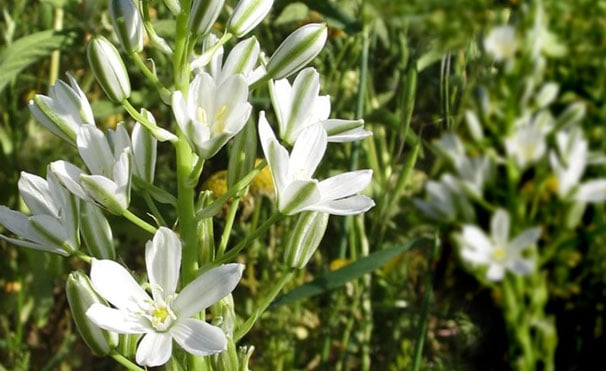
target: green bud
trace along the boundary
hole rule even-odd
[[[86,312],[93,303],[108,304],[95,292],[89,279],[85,274],[76,271],[71,273],[68,277],[66,284],[66,293],[72,316],[80,334],[87,345],[95,354],[102,355],[107,355],[117,343],[117,335],[101,329],[92,323],[86,315]]]
[[[290,232],[287,239],[285,254],[285,261],[290,267],[302,269],[307,263],[320,244],[326,230],[329,217],[329,213],[315,212],[303,212],[299,214],[295,227]]]
[[[84,241],[90,254],[94,257],[100,259],[115,259],[115,250],[112,231],[109,223],[101,210],[96,206],[87,202],[82,202],[80,213],[81,222],[81,226],[80,230]]]
[[[307,24],[297,29],[286,38],[274,53],[266,66],[267,76],[273,79],[279,79],[284,78],[298,71],[306,65],[318,55],[325,45],[327,38],[327,26],[324,24]]]
[[[193,0],[188,26],[190,33],[203,37],[210,31],[218,17],[224,5],[224,0]]]
[[[101,86],[110,100],[116,103],[120,103],[130,97],[131,91],[130,83],[127,71],[118,51],[107,39],[102,36],[98,36],[89,41],[87,49],[87,55],[90,66],[98,82]]]
[[[143,25],[141,16],[135,3],[131,0],[111,0],[110,3],[109,9],[111,21],[115,32],[123,48],[128,54],[137,53],[143,50]]]
[[[239,363],[238,354],[236,350],[235,343],[231,336],[227,336],[227,349],[220,353],[213,356],[211,360],[213,366],[213,370],[224,371],[241,370]]]
[[[173,15],[177,16],[181,11],[181,6],[179,0],[164,0],[164,3],[169,9]]]
[[[228,31],[238,37],[244,36],[257,26],[267,15],[271,9],[274,1],[272,0],[240,0],[236,6],[233,13],[228,22],[227,27]]]
[[[257,140],[256,127],[251,121],[245,125],[241,132],[235,136],[233,143],[229,150],[229,156],[227,182],[228,189],[230,189],[254,168],[257,150]],[[247,189],[245,189],[239,194],[241,195],[246,193]]]

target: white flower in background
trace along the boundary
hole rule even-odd
[[[144,334],[139,342],[136,354],[136,362],[141,365],[150,366],[158,366],[167,362],[171,356],[173,339],[186,351],[197,356],[205,356],[218,353],[226,349],[227,343],[226,335],[220,328],[191,317],[212,305],[233,291],[240,280],[244,266],[240,264],[226,264],[212,269],[199,276],[182,289],[180,293],[176,293],[178,283],[182,249],[180,240],[174,232],[167,228],[160,227],[152,240],[146,243],[146,264],[151,297],[121,265],[111,260],[93,260],[90,273],[92,284],[97,293],[115,307],[112,308],[96,302],[86,312],[89,319],[98,326],[109,331],[124,334]]]
[[[449,173],[442,175],[439,181],[434,181],[430,180],[425,184],[426,200],[416,199],[413,200],[414,204],[428,217],[437,221],[448,222],[460,221],[461,215],[466,221],[473,209],[458,180]]]
[[[80,126],[87,124],[95,125],[93,113],[87,98],[72,75],[67,73],[70,85],[60,80],[49,88],[49,96],[40,95],[36,95],[28,104],[30,110],[38,122],[54,134],[75,146],[77,134]]]
[[[177,91],[173,94],[172,107],[177,123],[195,152],[203,159],[211,158],[234,136],[243,128],[249,118],[252,108],[251,104],[247,102],[248,94],[248,86],[241,74],[232,75],[219,84],[207,72],[202,72],[196,75],[189,88],[188,96],[185,98],[181,92]]]
[[[320,75],[314,68],[306,68],[297,75],[292,86],[286,78],[274,81],[271,93],[272,103],[277,116],[280,138],[290,145],[294,144],[301,131],[308,127],[317,123],[321,124],[327,132],[329,142],[348,142],[369,137],[372,133],[363,129],[364,120],[350,120],[328,119],[331,109],[330,96],[319,96],[320,84]]]
[[[0,238],[15,245],[55,253],[66,256],[78,249],[79,243],[78,226],[79,202],[68,191],[61,187],[57,180],[49,170],[46,179],[22,171],[18,184],[20,194],[32,215],[28,216],[18,211],[12,210],[4,206],[0,206],[0,224],[13,233],[24,239],[11,238],[0,234]]]
[[[514,160],[520,169],[524,169],[530,165],[535,163],[545,155],[547,147],[545,140],[545,131],[535,125],[530,124],[517,127],[513,133],[505,139],[505,148],[508,156]]]
[[[298,137],[290,154],[277,140],[262,111],[259,118],[259,134],[264,153],[269,165],[277,192],[278,208],[283,214],[291,215],[304,211],[316,211],[339,215],[346,215],[357,214],[365,212],[374,206],[374,201],[365,195],[357,195],[370,183],[372,176],[372,170],[358,170],[337,175],[321,181],[311,178],[324,155],[327,144],[326,132],[320,124],[313,125],[303,130]]]
[[[589,156],[588,143],[580,129],[575,129],[567,132],[561,131],[556,134],[557,154],[554,150],[550,152],[550,163],[557,181],[557,192],[560,198],[565,199],[571,199],[576,201],[597,203],[606,201],[606,179],[596,179],[581,183],[581,178],[584,173],[589,160]]]
[[[507,25],[499,26],[493,28],[484,39],[484,47],[485,51],[492,55],[496,61],[499,61],[512,58],[516,52],[517,46],[517,42],[514,27]]]
[[[519,275],[527,275],[535,269],[535,261],[523,256],[523,252],[537,243],[541,233],[541,228],[537,227],[524,230],[514,238],[510,240],[510,215],[505,209],[499,209],[492,215],[490,226],[490,236],[486,235],[484,231],[475,225],[464,225],[460,234],[456,236],[461,249],[461,255],[463,259],[474,265],[487,266],[486,278],[491,281],[499,281],[503,279],[506,271]]]
[[[91,126],[81,126],[77,139],[79,154],[92,175],[87,174],[76,166],[62,160],[56,161],[50,164],[51,171],[68,190],[80,198],[88,202],[94,202],[106,208],[113,213],[120,215],[127,209],[130,201],[131,179],[131,142],[126,129],[120,124],[115,131],[109,130],[107,138],[99,128]]]

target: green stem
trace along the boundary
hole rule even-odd
[[[157,229],[157,228],[146,222],[128,210],[125,210],[122,215],[124,217],[131,222],[146,231],[154,235]]]
[[[225,254],[214,261],[211,266],[204,268],[206,269],[231,261],[236,258],[239,253],[274,224],[285,217],[285,215],[279,213],[275,213],[255,230],[251,233],[247,235],[245,239],[243,240],[233,248],[226,252]]]
[[[149,120],[148,120],[146,116],[138,112],[134,106],[126,99],[121,102],[122,105],[132,118],[134,119],[146,128],[151,134],[153,136],[160,141],[164,141],[168,140],[175,141],[167,137],[172,134]]]
[[[248,333],[254,324],[258,319],[265,311],[280,292],[286,284],[286,283],[290,281],[294,274],[294,271],[291,271],[284,274],[280,279],[271,289],[265,296],[260,303],[258,308],[239,329],[235,332],[234,337],[235,343]]]
[[[111,357],[123,366],[129,370],[136,371],[144,371],[146,370],[138,366],[125,357],[121,354],[114,350],[110,353]]]
[[[171,94],[170,90],[165,87],[159,80],[156,74],[148,68],[138,53],[131,53],[130,56],[144,76],[153,84],[160,94],[164,102],[167,98],[170,103],[170,98]]]
[[[231,232],[235,218],[239,205],[240,199],[237,197],[233,199],[226,216],[225,224],[220,243],[218,247],[216,256],[220,257],[224,254]]]
[[[147,190],[146,190],[144,191],[143,192],[143,197],[146,204],[149,208],[154,217],[160,225],[164,226],[168,226],[165,220],[158,209],[156,204],[152,198]]]
[[[60,66],[60,49],[54,49],[51,55],[51,61],[49,71],[49,85],[54,84],[58,77],[58,73]],[[61,31],[63,28],[64,12],[63,8],[59,6],[54,9],[54,22],[53,29],[56,31]]]

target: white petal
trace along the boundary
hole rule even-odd
[[[178,283],[182,251],[181,242],[176,234],[171,230],[165,227],[160,227],[155,234],[152,240],[147,242],[146,247],[146,263],[148,276],[152,291],[155,302],[160,298],[164,299],[174,294]]]
[[[322,197],[322,201],[334,200],[350,196],[359,192],[368,186],[372,179],[372,170],[358,170],[337,175],[326,179],[320,182],[318,186]]]
[[[289,183],[287,187],[282,190],[279,190],[278,199],[279,209],[283,214],[291,215],[299,212],[303,210],[312,210],[314,205],[318,204],[322,199],[317,180],[296,180]]]
[[[599,179],[595,180],[592,180],[581,184],[574,197],[575,200],[580,201],[594,203],[601,203],[606,201],[606,179]]]
[[[287,78],[273,81],[273,94],[271,95],[272,103],[278,122],[280,136],[283,137],[286,130],[286,125],[290,119],[290,115],[292,102],[292,88]]]
[[[0,205],[0,224],[13,233],[23,238],[32,239],[32,232],[29,226],[28,216],[18,211],[13,210],[5,206]]]
[[[179,294],[173,302],[172,308],[178,318],[188,318],[213,304],[233,291],[241,278],[244,265],[232,263],[219,266],[204,273],[188,284]]]
[[[132,133],[133,172],[137,176],[149,183],[153,183],[155,175],[155,169],[157,154],[157,139],[150,135],[149,131],[143,127],[140,123],[136,123],[133,128]],[[148,111],[144,111],[144,114],[150,121],[155,122],[152,115]]]
[[[75,166],[65,161],[60,160],[50,163],[49,168],[61,184],[72,193],[83,200],[91,202],[93,201],[86,193],[80,184],[80,176],[84,172]]]
[[[493,264],[491,265],[490,265],[486,274],[486,278],[491,281],[499,281],[503,279],[505,271],[505,268],[502,266],[497,264]]]
[[[463,227],[461,235],[463,243],[470,248],[482,254],[488,255],[492,254],[492,250],[493,248],[492,244],[484,232],[476,226],[471,225],[467,225]]]
[[[517,258],[512,260],[508,262],[508,269],[513,273],[520,275],[527,275],[533,272],[535,263],[532,259]]]
[[[503,248],[506,246],[509,238],[510,224],[510,218],[509,214],[506,210],[502,209],[496,210],[491,219],[491,235],[495,243],[499,246]]]
[[[285,131],[280,134],[287,142],[292,143],[296,141],[298,135],[304,127],[304,125],[312,120],[315,113],[315,109],[314,105],[318,97],[320,86],[319,79],[319,75],[314,68],[306,68],[299,72],[293,84],[291,100],[292,101],[289,114],[289,119],[286,124]]]
[[[180,320],[171,327],[170,332],[177,343],[188,352],[197,356],[205,356],[218,353],[226,349],[227,345],[227,341],[226,336],[220,328],[199,320],[191,318]]]
[[[56,206],[47,181],[43,178],[36,175],[30,174],[22,171],[18,184],[19,192],[32,214],[45,214],[57,217],[59,216],[59,211]]]
[[[320,203],[313,205],[305,209],[308,210],[318,211],[337,215],[353,215],[363,213],[375,206],[375,202],[369,197],[362,195],[358,195],[336,200],[321,201]]]
[[[183,132],[185,132],[185,126],[189,119],[187,109],[187,105],[185,100],[181,91],[177,90],[172,94],[172,110],[178,125]]]
[[[141,317],[137,317],[125,311],[108,307],[99,303],[93,303],[86,312],[87,318],[99,327],[112,332],[123,334],[139,334],[151,331],[151,327],[147,325],[146,320]]]
[[[278,193],[288,185],[289,180],[287,177],[289,166],[289,156],[287,150],[278,143],[273,131],[270,126],[265,117],[265,114],[262,110],[259,114],[259,135],[265,157],[269,165],[271,173]]]
[[[137,311],[146,306],[152,300],[122,265],[110,260],[101,260],[93,259],[91,266],[91,272],[90,274],[91,280],[96,292],[119,309],[130,309]]]
[[[320,124],[316,124],[304,129],[298,136],[291,153],[289,165],[289,178],[293,180],[296,179],[311,179],[316,169],[323,157],[326,150],[327,142],[327,138],[325,130]]]
[[[111,171],[113,167],[114,158],[113,153],[103,132],[94,126],[90,125],[85,125],[80,127],[77,137],[77,143],[79,151],[81,157],[92,174],[97,174],[107,176],[111,176]]]
[[[70,256],[66,251],[55,246],[51,246],[44,244],[44,245],[37,243],[8,237],[0,234],[0,239],[7,241],[7,242],[16,246],[24,247],[42,251],[47,252],[55,253],[64,256]]]
[[[517,253],[537,243],[538,240],[541,234],[541,227],[535,227],[524,231],[518,235],[511,241],[507,245],[507,250],[512,252]]]
[[[168,332],[162,333],[150,332],[141,339],[138,346],[136,354],[136,362],[141,365],[152,367],[155,366],[159,366],[167,362],[170,358],[172,354],[172,337]]]

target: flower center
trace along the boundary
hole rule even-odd
[[[175,314],[172,311],[168,303],[153,303],[150,314],[149,319],[153,328],[157,331],[162,332],[166,331],[171,325],[176,318]]]
[[[215,115],[214,120],[215,118],[215,122],[213,126],[213,131],[216,133],[221,133],[224,131],[225,127],[225,118],[227,110],[227,106],[223,105],[219,109]]]
[[[493,258],[497,261],[502,261],[505,259],[506,255],[506,251],[503,247],[499,246],[498,246],[494,248],[493,253]]]

